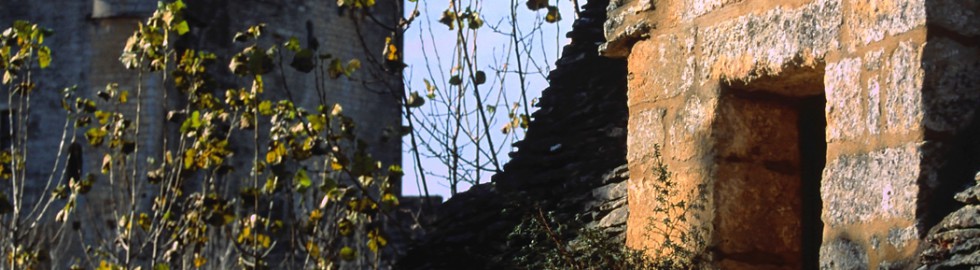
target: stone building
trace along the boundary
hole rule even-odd
[[[391,37],[402,15],[402,3],[395,1],[378,1],[377,5],[363,12],[338,7],[337,1],[290,0],[280,1],[256,0],[187,0],[184,14],[191,31],[180,38],[175,46],[213,52],[218,56],[214,68],[226,69],[230,58],[243,47],[232,42],[235,33],[262,22],[267,25],[264,35],[267,44],[281,44],[291,37],[297,37],[304,46],[314,43],[319,45],[318,51],[343,60],[360,59],[364,65],[350,78],[341,78],[325,83],[328,106],[337,103],[342,104],[344,114],[354,119],[359,138],[369,142],[371,156],[385,164],[401,164],[401,146],[399,138],[383,134],[385,128],[401,126],[400,102],[403,88],[400,72],[388,70],[381,65],[386,38]],[[30,114],[31,120],[26,130],[17,130],[16,136],[28,136],[29,163],[26,179],[33,179],[26,188],[28,196],[38,197],[52,171],[51,164],[55,164],[66,116],[61,106],[61,89],[78,85],[77,96],[92,98],[109,83],[119,83],[120,89],[130,90],[131,100],[135,100],[135,87],[139,82],[135,72],[124,68],[119,59],[127,39],[137,28],[137,23],[143,21],[156,10],[158,0],[0,0],[0,25],[7,28],[16,20],[26,20],[54,30],[55,34],[44,41],[52,49],[54,60],[49,68],[38,72],[38,90],[34,94]],[[180,102],[173,94],[165,101],[159,76],[145,76],[142,80],[144,88],[140,147],[144,154],[135,160],[162,156],[163,148],[160,142],[168,135],[163,128],[168,112],[164,110],[163,102]],[[298,105],[314,111],[320,103],[314,88],[317,82],[312,75],[300,73],[287,67],[284,76]],[[79,208],[96,213],[118,207],[110,194],[90,194],[80,201]],[[98,172],[102,162],[102,150],[86,147],[84,153],[85,172]],[[286,99],[279,76],[268,76],[265,81],[268,99]],[[226,71],[225,75],[214,78],[223,89],[242,87],[242,82]],[[250,168],[250,159],[230,159],[232,168]],[[129,102],[120,109],[133,118],[137,110],[134,102]],[[249,170],[238,170],[230,179],[245,178]],[[252,152],[250,143],[237,146],[242,153]],[[112,220],[106,212],[102,220],[94,220],[94,224],[103,224]],[[83,131],[74,135],[84,145]],[[400,195],[400,182],[395,182],[396,193]],[[64,153],[60,161],[61,167],[66,163]],[[3,111],[9,111],[10,107],[3,103]]]
[[[708,207],[695,222],[710,230],[708,248],[713,265],[726,269],[792,269],[816,267],[835,269],[896,269],[914,266],[927,231],[954,209],[952,194],[962,189],[979,167],[980,90],[980,4],[974,1],[653,1],[619,1],[610,6],[603,55],[629,59],[627,157],[630,169],[627,245],[638,248],[656,245],[656,238],[643,237],[643,224],[657,219],[652,198],[651,144],[663,145],[663,158],[682,187],[705,186]]]
[[[492,184],[449,200],[444,206],[459,210],[484,205],[508,217],[533,210],[534,206],[558,213],[560,223],[603,228],[595,218],[611,213],[629,212],[625,222],[625,245],[638,250],[654,251],[664,245],[664,236],[649,229],[669,219],[678,230],[704,236],[694,258],[710,269],[914,269],[926,263],[928,267],[956,269],[976,264],[977,194],[976,187],[954,196],[968,186],[980,166],[980,4],[976,1],[752,0],[625,0],[589,1],[569,36],[573,39],[549,77],[552,87],[543,93],[541,106],[513,160]],[[405,268],[439,268],[487,259],[496,263],[513,255],[513,246],[527,243],[499,238],[518,226],[514,218],[496,218],[490,227],[481,213],[446,215],[418,250],[419,258],[406,259]],[[625,185],[627,201],[599,207],[610,198],[602,187],[609,180],[594,172],[616,172],[615,167],[581,166],[594,158],[625,159],[629,173]],[[596,89],[625,92],[625,105],[614,105],[617,99],[593,98],[587,103],[610,109],[605,113],[585,116],[562,112],[563,105],[544,102],[551,99],[572,100],[589,98]],[[594,116],[605,118],[610,131],[616,128],[618,110],[628,111],[624,137],[569,132],[537,137],[555,130],[587,130],[579,124]],[[626,60],[626,69],[597,68],[586,44],[598,44],[601,56]],[[579,83],[568,89],[565,81],[584,76],[625,78],[627,86],[617,89],[612,78],[601,86]],[[604,146],[575,144],[594,139],[625,145],[625,152],[596,151]],[[670,171],[674,192],[658,198],[664,184],[659,180],[661,163]],[[698,202],[678,215],[662,211],[665,204]],[[595,21],[604,21],[604,42],[590,39]],[[591,13],[605,6],[608,18]],[[452,222],[465,225],[476,219],[476,224],[452,229]],[[963,203],[972,204],[948,216]],[[545,180],[551,189],[536,188]],[[615,233],[623,227],[605,227]],[[535,166],[555,169],[534,170]]]

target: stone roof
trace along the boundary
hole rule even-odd
[[[513,268],[512,259],[529,240],[511,234],[528,214],[549,213],[556,223],[565,227],[563,239],[574,239],[579,228],[601,228],[610,233],[610,241],[624,241],[623,233],[627,214],[625,181],[628,177],[626,162],[626,61],[619,59],[611,59],[598,56],[598,46],[605,42],[602,26],[606,18],[605,8],[609,0],[594,0],[587,3],[567,36],[573,41],[564,48],[561,57],[548,77],[550,84],[543,92],[524,139],[514,145],[518,150],[512,153],[510,162],[504,166],[504,171],[495,175],[491,183],[474,186],[469,191],[458,194],[441,205],[435,222],[425,228],[430,232],[398,263],[400,269],[434,269]]]
[[[980,267],[980,171],[975,176],[978,185],[970,187],[954,196],[956,200],[966,205],[948,215],[927,234],[925,248],[920,255],[923,265],[920,269],[975,269]]]

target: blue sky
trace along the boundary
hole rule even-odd
[[[407,67],[404,74],[408,91],[417,91],[424,95],[426,90],[423,79],[428,77],[431,68],[434,81],[445,81],[451,69],[449,60],[456,42],[456,32],[437,22],[449,5],[449,1],[431,1],[419,0],[420,16],[406,32],[404,40],[404,54]],[[476,69],[488,70],[488,83],[480,86],[483,91],[503,91],[502,96],[519,96],[520,83],[516,74],[508,73],[495,78],[489,71],[508,68],[512,70],[517,63],[512,55],[508,57],[513,42],[507,33],[511,32],[509,22],[511,14],[510,1],[497,0],[471,2],[486,22],[474,38],[477,46]],[[571,0],[552,0],[550,4],[557,5],[563,18],[556,24],[543,23],[540,32],[530,35],[530,31],[543,20],[546,10],[532,11],[525,7],[525,0],[517,0],[518,27],[532,46],[531,53],[532,62],[524,61],[531,72],[543,71],[526,77],[527,95],[529,100],[540,95],[541,90],[547,87],[546,73],[552,69],[560,48],[570,41],[564,37],[575,17]],[[411,147],[407,135],[403,141],[403,165],[406,174],[403,180],[403,194],[407,196],[420,195],[420,189],[413,155],[408,152]],[[446,199],[451,195],[449,185],[444,178],[428,176],[427,183],[430,195],[438,195]],[[506,113],[499,113],[491,125],[492,136],[498,143],[511,144],[499,129],[506,123]],[[449,170],[435,158],[423,158],[422,162],[423,170],[438,173]],[[479,175],[480,182],[488,182],[492,173],[484,172]],[[504,153],[499,156],[501,165],[506,162],[509,147],[504,147]],[[408,13],[414,8],[414,3],[406,2]],[[464,191],[469,185],[461,183],[458,191]],[[426,110],[432,103],[426,103],[420,110]]]

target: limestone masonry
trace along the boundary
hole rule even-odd
[[[652,190],[659,184],[653,168],[653,144],[662,145],[664,160],[678,183],[689,190],[703,185],[708,205],[689,225],[706,230],[709,237],[704,253],[710,266],[725,269],[858,269],[907,269],[960,257],[976,252],[975,245],[961,245],[978,234],[951,233],[927,239],[927,232],[961,204],[953,200],[953,194],[966,188],[980,164],[980,1],[770,0],[617,0],[609,4],[605,32],[608,41],[600,49],[604,55],[628,59],[628,104],[627,159],[629,163],[627,245],[636,248],[654,248],[661,243],[645,231],[645,224],[665,218],[655,210]],[[919,261],[919,254],[928,244],[947,248],[941,252],[933,250],[931,260]],[[975,221],[955,229],[980,230]],[[689,200],[682,192],[671,200]],[[976,198],[962,201],[975,204]]]

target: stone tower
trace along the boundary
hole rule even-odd
[[[344,105],[344,114],[355,119],[359,138],[371,144],[369,151],[374,158],[386,164],[401,164],[401,146],[399,137],[388,138],[381,133],[384,128],[401,126],[400,104],[402,84],[400,72],[387,71],[378,63],[385,63],[382,54],[386,38],[391,36],[402,14],[400,1],[378,1],[376,6],[361,13],[338,7],[336,1],[289,0],[284,1],[250,0],[205,0],[186,2],[185,16],[192,30],[179,40],[177,46],[216,53],[218,57],[215,67],[225,69],[231,56],[242,49],[232,43],[233,34],[255,24],[264,23],[268,25],[265,35],[275,45],[296,36],[305,45],[311,37],[317,40],[320,51],[341,59],[360,59],[364,65],[352,77],[333,80],[326,84],[327,104],[338,103]],[[134,89],[139,80],[133,71],[126,70],[118,60],[128,37],[136,30],[137,23],[144,20],[157,8],[157,0],[0,0],[0,25],[7,28],[16,20],[27,20],[56,31],[45,42],[53,52],[54,60],[49,68],[40,72],[38,91],[34,94],[29,123],[26,130],[16,130],[16,136],[29,136],[27,179],[36,180],[28,184],[28,196],[38,196],[55,163],[66,115],[60,106],[61,89],[78,85],[78,96],[92,98],[109,83],[119,83],[120,89]],[[167,135],[162,129],[167,113],[160,104],[164,97],[163,92],[146,90],[143,94],[143,103],[140,147],[145,155],[136,160],[146,160],[146,156],[161,157],[163,149],[159,142]],[[320,102],[314,89],[315,78],[286,68],[284,76],[298,105],[314,111]],[[109,195],[91,195],[88,199],[80,201],[80,208],[110,208],[114,202]],[[85,147],[85,172],[98,173],[103,153]],[[160,77],[147,76],[141,80],[145,89],[162,89]],[[235,85],[237,79],[229,75],[215,79],[223,86]],[[286,98],[280,87],[268,87],[273,98]],[[134,101],[121,108],[131,116],[136,113]],[[269,78],[266,85],[279,86],[284,82],[277,78]],[[66,136],[76,136],[84,144],[83,132]],[[9,112],[5,97],[0,108]],[[400,194],[400,183],[395,183],[396,193]],[[231,166],[246,167],[245,161]],[[66,161],[63,153],[59,164],[64,165]]]

